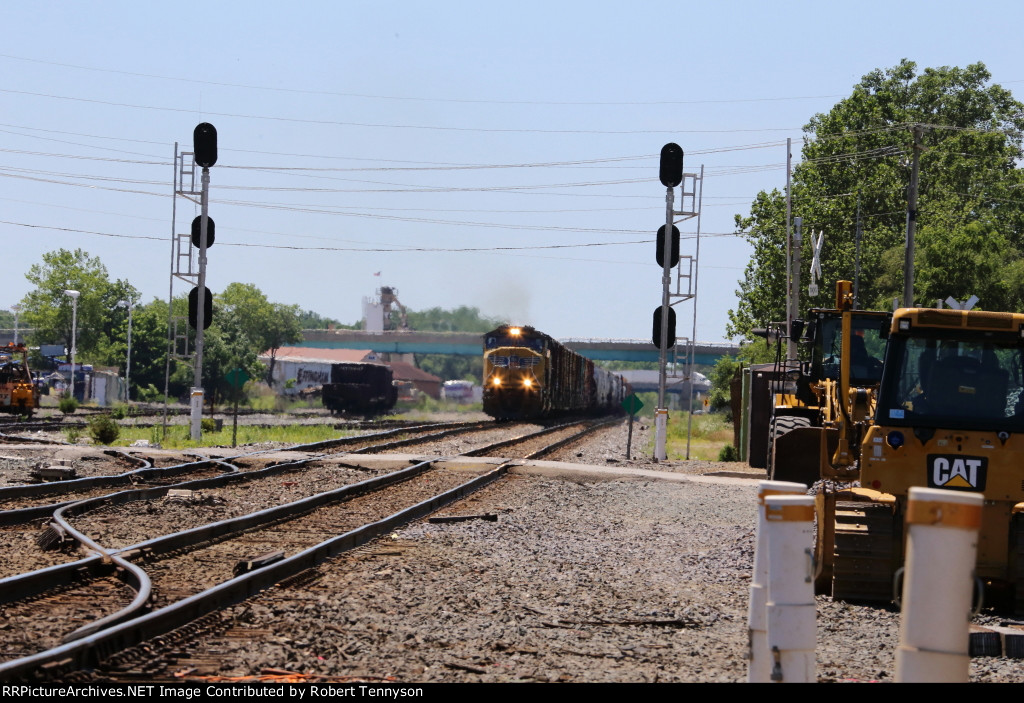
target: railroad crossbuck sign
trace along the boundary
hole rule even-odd
[[[821,251],[824,238],[824,232],[820,231],[816,240],[812,231],[811,236],[813,247],[813,256],[810,270],[811,280],[808,286],[808,292],[810,296],[817,296],[819,289],[816,281],[822,278],[822,274],[820,262]]]

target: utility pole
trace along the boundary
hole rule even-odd
[[[801,255],[802,251],[802,217],[795,217],[794,222],[793,273],[792,295],[793,303],[792,315],[790,325],[787,329],[786,334],[789,335],[792,328],[792,319],[798,319],[800,306],[800,289],[801,281],[800,270],[802,263]],[[788,359],[797,360],[797,354],[796,350],[797,340],[790,338],[789,343],[793,345],[794,350]]]
[[[908,308],[913,307],[914,261],[914,237],[916,228],[920,155],[922,148],[923,126],[916,123],[913,127],[913,146],[911,180],[908,195],[908,201],[906,227],[906,240],[904,274],[904,285],[903,306]]]
[[[793,300],[791,239],[792,225],[791,174],[791,161],[792,157],[791,138],[787,138],[786,179],[786,333],[788,337],[792,321],[795,316],[795,308]],[[788,339],[787,344],[787,359],[797,359],[797,345],[796,340]]]
[[[854,309],[860,309],[859,302],[859,292],[860,258],[862,231],[861,208],[860,191],[858,188],[857,200],[857,204],[855,244],[855,268],[853,293],[854,299]]]

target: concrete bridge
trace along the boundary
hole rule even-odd
[[[475,356],[482,355],[482,334],[458,332],[389,332],[374,334],[359,330],[303,330],[304,340],[296,346],[333,349],[369,349],[379,353],[414,354],[451,354]],[[618,360],[627,361],[658,362],[658,350],[650,340],[607,339],[564,339],[559,341],[584,356],[596,361]],[[734,356],[738,350],[738,345],[697,342],[695,350],[695,364],[712,365],[723,356]],[[14,341],[14,329],[0,329],[0,346]],[[23,342],[30,329],[21,329],[18,338]]]
[[[358,330],[304,330],[304,341],[297,346],[317,348],[369,349],[380,353],[451,354],[476,356],[482,354],[482,334],[458,332],[387,332],[379,334],[371,334]],[[606,339],[564,339],[559,341],[567,347],[592,360],[611,360],[657,362],[659,355],[658,350],[650,340]],[[695,364],[712,365],[723,356],[736,354],[739,346],[732,344],[718,344],[697,342],[695,349]]]

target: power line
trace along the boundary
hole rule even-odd
[[[648,239],[612,242],[586,242],[582,243],[518,246],[456,247],[417,247],[402,245],[391,245],[387,248],[383,247],[368,247],[364,248],[350,247],[305,246],[276,244],[261,244],[249,242],[223,242],[218,238],[218,245],[233,247],[301,251],[385,253],[417,252],[444,253],[523,251],[558,249],[583,248],[630,245],[647,245],[652,242],[649,236]],[[0,224],[30,228],[116,238],[166,242],[168,238],[148,235],[130,235],[55,226],[34,224],[0,220]],[[737,233],[702,233],[701,237],[736,237],[741,235]],[[697,235],[682,235],[681,239],[693,239]]]
[[[414,130],[500,134],[595,134],[618,135],[647,134],[706,134],[729,133],[782,132],[798,131],[797,127],[775,128],[712,129],[684,129],[602,130],[515,128],[490,128],[378,123],[296,118],[267,115],[255,115],[204,110],[208,116],[327,126]],[[135,104],[0,88],[0,92],[12,94],[83,103],[142,110],[194,114],[193,109]]]
[[[691,100],[668,101],[664,100],[650,101],[549,101],[527,100],[490,100],[455,98],[430,98],[406,96],[394,96],[267,86],[223,82],[134,72],[85,66],[0,54],[0,58],[10,59],[79,70],[206,85],[286,93],[377,100],[469,104],[517,105],[534,106],[544,105],[555,106],[643,106],[666,105],[723,104],[791,101],[800,100],[831,99],[845,97],[841,95],[831,95]]]

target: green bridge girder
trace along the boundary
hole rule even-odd
[[[475,356],[482,355],[482,334],[425,332],[370,334],[348,330],[341,331],[307,330],[304,334],[305,340],[297,346],[327,349],[367,349],[380,353],[411,354],[449,354]],[[559,340],[566,346],[595,361],[625,361],[658,362],[660,352],[652,343],[642,340],[592,340]],[[723,356],[734,356],[738,349],[737,345],[699,343],[695,344],[695,364],[712,365]]]

